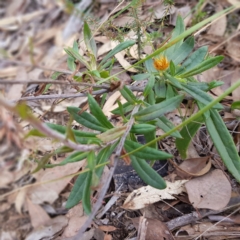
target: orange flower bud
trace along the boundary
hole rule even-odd
[[[164,56],[162,56],[153,60],[155,61],[153,62],[154,66],[157,70],[163,71],[167,69],[168,68],[170,63],[169,63],[168,59]]]

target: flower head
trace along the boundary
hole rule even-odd
[[[170,63],[169,62],[167,58],[168,57],[162,56],[161,57],[154,59],[153,63],[155,68],[158,70],[162,71],[166,70],[169,66]]]

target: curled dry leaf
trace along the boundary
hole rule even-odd
[[[184,161],[178,166],[176,166],[176,171],[177,175],[183,178],[188,178],[194,176],[194,177],[201,176],[205,174],[210,170],[211,166],[211,161],[210,157],[200,157],[198,158],[188,159]]]
[[[133,191],[127,198],[124,203],[122,207],[126,209],[130,209],[134,210],[143,208],[149,205],[162,200],[163,199],[174,199],[176,198],[172,195],[177,195],[185,191],[184,183],[185,183],[189,180],[180,180],[173,182],[173,183],[166,181],[167,186],[165,189],[161,190],[154,188],[150,186],[142,187],[138,189]]]
[[[205,175],[191,180],[185,184],[185,185],[190,201],[195,208],[205,208],[215,210],[219,210],[225,207],[228,203],[231,197],[231,186],[227,178],[222,171],[217,169]]]
[[[147,227],[146,238],[144,239],[159,240],[172,240],[174,239],[171,233],[168,229],[166,225],[162,222],[156,219],[146,218],[145,218],[147,221]],[[139,219],[141,218],[133,218],[132,221],[135,228],[138,229],[139,223]]]

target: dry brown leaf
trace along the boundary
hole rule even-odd
[[[157,240],[174,240],[174,239],[171,233],[168,229],[165,223],[162,222],[156,219],[146,218],[148,224],[147,225],[146,239]],[[131,219],[135,228],[138,229],[139,221],[140,218],[135,218]]]
[[[221,170],[217,169],[205,175],[191,180],[185,184],[186,189],[191,203],[195,208],[205,208],[215,210],[219,210],[225,207],[228,203],[231,197],[231,185],[228,180],[224,174]]]
[[[211,159],[208,159],[211,157],[201,157],[197,158],[194,158],[185,160],[178,166],[177,167],[176,171],[178,176],[182,177],[183,178],[188,178],[194,176],[201,176],[205,174],[210,170],[211,166]]]
[[[114,18],[113,24],[117,27],[126,27],[124,26],[129,25],[133,23],[135,19],[133,18],[135,17],[127,16],[123,16],[123,15],[119,17],[115,19]]]
[[[173,183],[166,181],[167,186],[165,189],[161,190],[154,188],[150,186],[142,187],[138,189],[133,191],[127,198],[124,203],[122,207],[126,209],[130,209],[134,210],[143,208],[150,204],[160,201],[163,199],[174,199],[176,198],[172,195],[177,195],[185,191],[185,189],[184,184],[189,180],[178,180],[174,182]]]
[[[227,24],[227,20],[226,15],[223,15],[223,16],[213,23],[211,25],[210,29],[208,30],[208,34],[210,34],[218,36],[223,36],[225,32]],[[218,3],[215,8],[217,13],[218,12],[219,12],[223,10],[222,4]]]
[[[79,204],[70,209],[67,215],[66,215],[69,220],[69,224],[68,225],[65,229],[62,236],[66,238],[68,237],[72,237],[76,235],[78,231],[82,226],[84,224],[88,217],[84,215],[83,210],[82,204],[80,202]]]
[[[35,228],[39,227],[43,225],[51,219],[44,209],[39,205],[35,204],[33,204],[31,200],[28,197],[27,199],[27,203],[28,211],[29,213],[32,226]]]
[[[97,227],[103,231],[108,232],[110,232],[115,231],[117,228],[113,226],[107,225],[101,225]]]
[[[66,226],[67,226],[68,222],[67,218],[64,216],[58,216],[54,218],[47,222],[45,222],[44,226],[41,226],[35,229],[27,236],[25,240],[29,240],[46,239],[55,239],[55,236],[58,236],[63,230]]]
[[[41,185],[34,186],[29,190],[28,194],[31,200],[36,204],[40,204],[44,202],[52,203],[58,198],[59,194],[66,186],[69,182],[71,178],[65,178],[63,179]],[[81,162],[71,163],[66,165],[62,167],[55,167],[51,169],[43,170],[40,171],[36,176],[38,181],[41,182],[50,181],[56,179],[61,178],[67,175],[72,174],[76,172],[84,165],[84,161],[79,161]]]
[[[112,240],[112,236],[109,234],[105,234],[104,239],[105,240]]]
[[[231,40],[227,42],[227,45],[226,49],[229,54],[235,61],[240,62],[240,46],[239,48],[240,42],[240,36],[237,36],[231,39]]]

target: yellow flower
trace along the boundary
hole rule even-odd
[[[168,60],[165,56],[161,56],[161,57],[154,59],[154,67],[158,70],[162,71],[166,70],[169,66],[169,64],[170,64]]]

